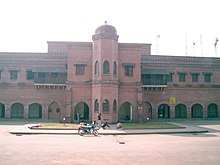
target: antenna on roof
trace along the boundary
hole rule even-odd
[[[216,38],[214,45],[215,49],[215,54],[217,58],[217,48],[218,38]]]
[[[195,46],[196,44],[193,40],[193,56],[195,56]]]
[[[188,54],[188,49],[187,44],[188,46],[187,39],[187,33],[185,33],[185,38],[186,50],[186,57]]]
[[[157,55],[159,51],[159,47],[158,40],[160,37],[160,35],[156,34],[156,53]]]
[[[202,35],[200,33],[200,40],[201,50],[201,54],[203,57],[203,53],[202,42]]]

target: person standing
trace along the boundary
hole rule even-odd
[[[101,113],[99,113],[98,116],[98,127],[101,128]]]

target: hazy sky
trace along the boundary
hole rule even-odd
[[[152,54],[169,55],[174,55],[178,56],[182,55],[193,56],[209,56],[216,57],[214,45],[216,37],[220,39],[220,9],[219,0],[0,0],[0,52],[47,52],[47,41],[79,41],[92,42],[92,36],[98,26],[102,25],[106,21],[117,29],[119,37],[119,42],[127,43],[152,43]],[[220,58],[220,41],[216,46],[219,48],[218,55]]]

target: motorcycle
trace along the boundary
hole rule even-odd
[[[87,125],[85,126],[79,126],[78,130],[78,134],[81,136],[85,135],[86,134],[93,134],[94,136],[98,136],[98,132],[95,126],[93,125]]]

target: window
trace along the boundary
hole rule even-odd
[[[192,77],[192,82],[198,82],[199,73],[191,73]]]
[[[179,73],[179,82],[185,82],[186,80],[186,73]]]
[[[133,66],[124,66],[124,72],[125,76],[132,77],[133,77]]]
[[[133,63],[126,63],[122,64],[124,68],[124,75],[129,77],[133,77],[133,70],[135,66],[135,64]]]
[[[167,82],[172,82],[173,80],[173,73],[169,73],[167,76]]]
[[[18,71],[16,70],[11,70],[10,73],[10,78],[11,80],[15,80],[18,79]]]
[[[84,75],[85,69],[85,65],[80,64],[76,64],[76,75]]]
[[[45,77],[45,73],[43,72],[39,72],[38,74],[38,78],[44,79]]]
[[[54,78],[58,77],[58,73],[52,73],[51,77],[52,76]]]
[[[103,66],[103,74],[109,74],[109,63],[106,59],[106,61],[104,61]]]
[[[113,112],[116,112],[117,110],[117,104],[115,99],[113,102]]]
[[[96,61],[95,66],[95,75],[98,75],[99,73],[99,63],[100,62]]]
[[[95,112],[98,112],[99,110],[99,105],[98,100],[95,100],[94,109]]]
[[[103,112],[108,112],[109,110],[109,102],[106,98],[103,103]]]
[[[32,71],[28,71],[26,72],[27,78],[26,76],[27,80],[33,80],[34,78],[34,73]]]
[[[211,79],[212,73],[204,73],[204,82],[211,82]]]
[[[116,62],[114,62],[113,67],[113,74],[116,75],[117,73],[117,66]]]
[[[56,111],[58,113],[60,113],[60,108],[57,108]]]

